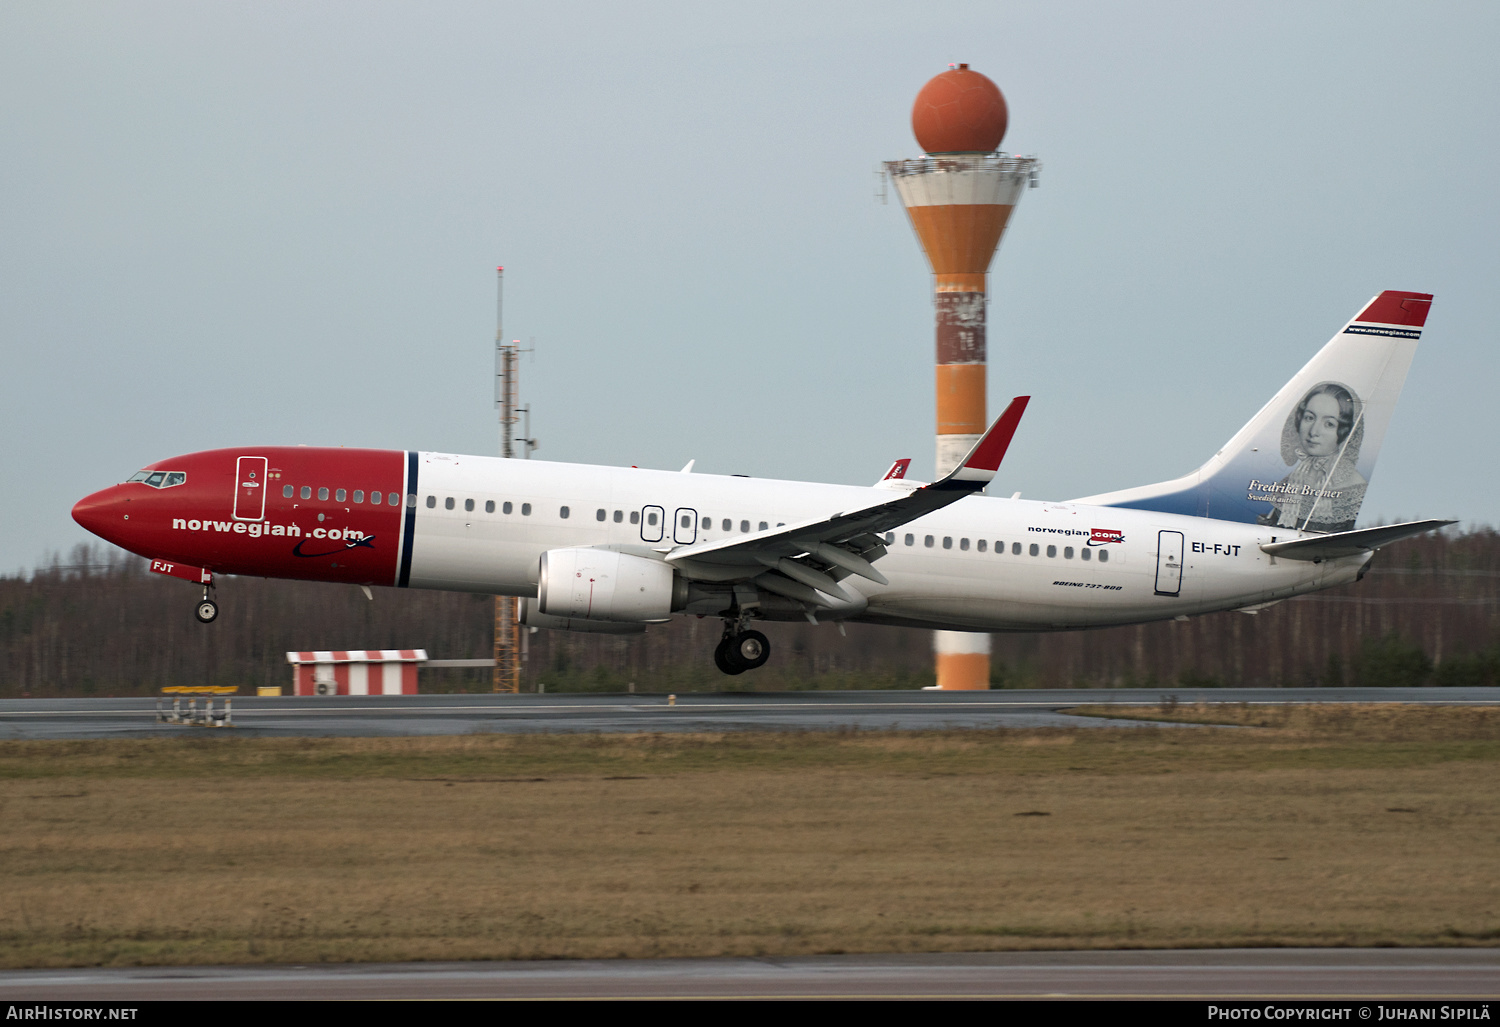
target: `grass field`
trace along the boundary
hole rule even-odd
[[[1146,715],[1239,726],[919,733],[542,736],[476,735],[450,738],[259,740],[185,730],[181,738],[154,741],[0,742],[0,966],[759,954],[1048,948],[1282,945],[1494,945],[1500,938],[1500,710],[1408,707],[1163,707]]]

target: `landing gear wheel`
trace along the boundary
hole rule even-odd
[[[202,623],[207,624],[212,622],[218,617],[218,608],[216,602],[210,599],[204,598],[197,606],[195,610],[195,616]]]
[[[718,644],[714,652],[714,661],[719,670],[727,675],[737,675],[744,672],[748,668],[739,660],[733,644],[734,636],[725,636]]]
[[[733,653],[745,670],[757,669],[766,663],[770,655],[770,645],[766,636],[756,630],[748,630],[733,638]]]

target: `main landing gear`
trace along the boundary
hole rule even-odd
[[[770,645],[766,636],[758,631],[739,629],[735,622],[726,621],[725,633],[714,651],[715,664],[724,674],[735,675],[764,666],[770,655]]]

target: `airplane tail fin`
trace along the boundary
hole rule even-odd
[[[1431,294],[1386,290],[1373,299],[1208,462],[1191,474],[1175,480],[1082,498],[1075,502],[1191,515],[1319,532],[1352,530],[1383,439],[1430,308]]]

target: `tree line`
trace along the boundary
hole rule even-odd
[[[370,601],[354,586],[230,577],[219,586],[220,617],[207,627],[193,619],[194,586],[147,572],[145,560],[103,547],[82,546],[25,574],[0,578],[0,697],[150,695],[169,685],[290,686],[289,650],[423,648],[434,659],[486,658],[492,654],[493,601],[484,595],[376,588]],[[1123,628],[993,635],[993,687],[1221,686],[1332,687],[1351,685],[1500,685],[1500,534],[1485,530],[1436,533],[1382,550],[1362,582],[1280,603],[1254,615],[1232,612]],[[728,679],[714,669],[710,655],[722,628],[714,618],[679,618],[637,636],[583,635],[545,630],[527,635],[526,690],[661,691],[871,688],[916,688],[933,683],[931,636],[927,631],[859,625],[762,624],[773,644],[772,662],[758,671]],[[487,691],[491,684],[488,670],[424,669],[422,691]]]

